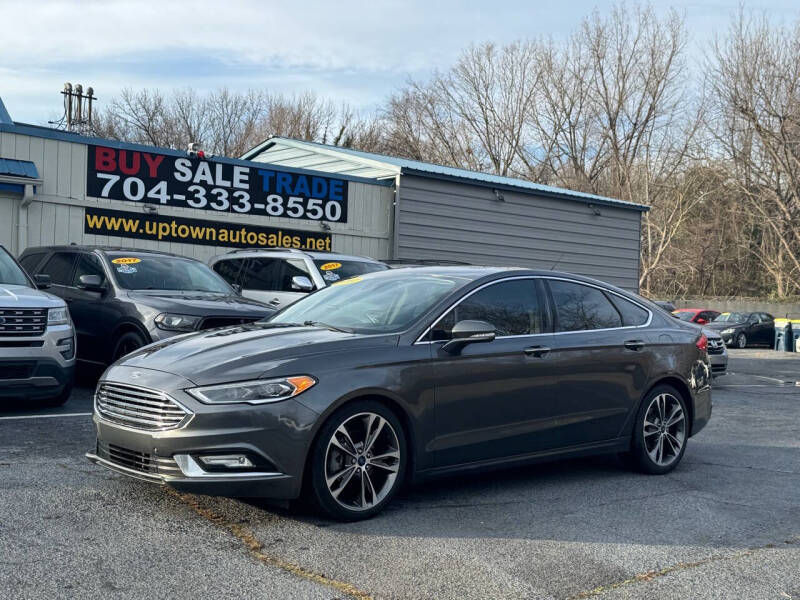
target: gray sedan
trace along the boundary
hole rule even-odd
[[[306,297],[264,322],[195,333],[149,345],[110,366],[98,384],[94,418],[98,441],[87,456],[94,462],[121,473],[190,492],[293,499],[303,495],[331,517],[344,520],[364,519],[384,509],[404,483],[440,475],[589,454],[620,453],[629,464],[645,473],[666,474],[679,464],[689,439],[703,428],[712,414],[707,339],[697,327],[680,322],[639,297],[591,279],[548,271],[478,267],[424,267],[383,271],[343,280]]]

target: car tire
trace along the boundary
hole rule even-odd
[[[124,356],[133,352],[147,343],[141,334],[131,331],[123,334],[119,337],[114,347],[113,357],[112,362],[115,362]]]
[[[641,472],[649,474],[665,474],[673,470],[680,462],[685,452],[690,430],[689,415],[684,398],[675,388],[667,385],[661,385],[650,391],[640,406],[635,422],[630,451],[623,457],[623,461]]]
[[[69,399],[72,391],[73,386],[71,383],[66,385],[63,389],[58,395],[44,399],[42,402],[45,406],[52,407],[56,407],[64,405]]]
[[[742,349],[746,348],[747,344],[747,338],[745,333],[741,332],[736,337],[736,344],[737,348]]]
[[[403,483],[408,463],[408,453],[405,432],[400,421],[394,413],[382,403],[370,400],[359,400],[347,404],[332,414],[323,425],[311,450],[308,486],[311,498],[317,509],[327,516],[340,521],[355,521],[369,518],[381,511],[391,502]]]

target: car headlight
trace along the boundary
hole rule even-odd
[[[193,388],[185,391],[200,401],[209,404],[219,404],[238,403],[259,404],[275,402],[285,400],[296,396],[316,384],[316,380],[309,376],[304,375],[274,379],[257,380]]]
[[[48,326],[63,325],[69,323],[69,314],[68,310],[66,306],[62,307],[56,308],[50,308],[48,311]]]
[[[729,328],[724,330],[720,333],[723,335],[732,335],[735,331],[735,329],[733,328]]]
[[[202,317],[186,315],[166,313],[161,313],[154,320],[157,327],[164,330],[175,331],[181,331],[185,332],[194,331]]]

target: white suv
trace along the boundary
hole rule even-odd
[[[263,302],[275,309],[280,309],[298,300],[305,294],[340,280],[389,268],[385,264],[370,258],[324,252],[303,251],[294,249],[251,249],[234,251],[211,258],[208,265],[231,284],[240,288],[244,296]]]

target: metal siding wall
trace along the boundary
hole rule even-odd
[[[86,145],[10,133],[0,132],[0,157],[34,161],[44,184],[36,189],[35,200],[28,206],[28,247],[33,246],[75,243],[82,244],[115,245],[136,248],[160,250],[204,260],[230,250],[227,246],[207,246],[87,234],[83,233],[84,206],[93,206],[140,213],[142,209],[141,203],[85,197],[88,152]],[[349,223],[331,223],[332,249],[337,252],[371,256],[380,259],[389,258],[391,233],[390,218],[394,196],[393,188],[357,182],[348,182]],[[158,207],[161,215],[203,219],[210,221],[263,226],[280,226],[296,230],[320,231],[320,223],[273,217],[217,213],[180,207]],[[0,197],[0,242],[18,255],[25,248],[16,248],[16,203]]]
[[[640,215],[638,211],[599,206],[600,216],[596,216],[584,203],[553,199],[527,194],[503,191],[504,202],[496,200],[491,188],[401,175],[396,257],[462,260],[474,264],[507,265],[560,270],[597,278],[630,290],[638,290],[640,222]]]
[[[6,196],[0,191],[0,245],[4,245],[9,252],[16,254],[17,250],[16,245],[16,214],[17,212],[16,205],[18,201],[11,196]]]

